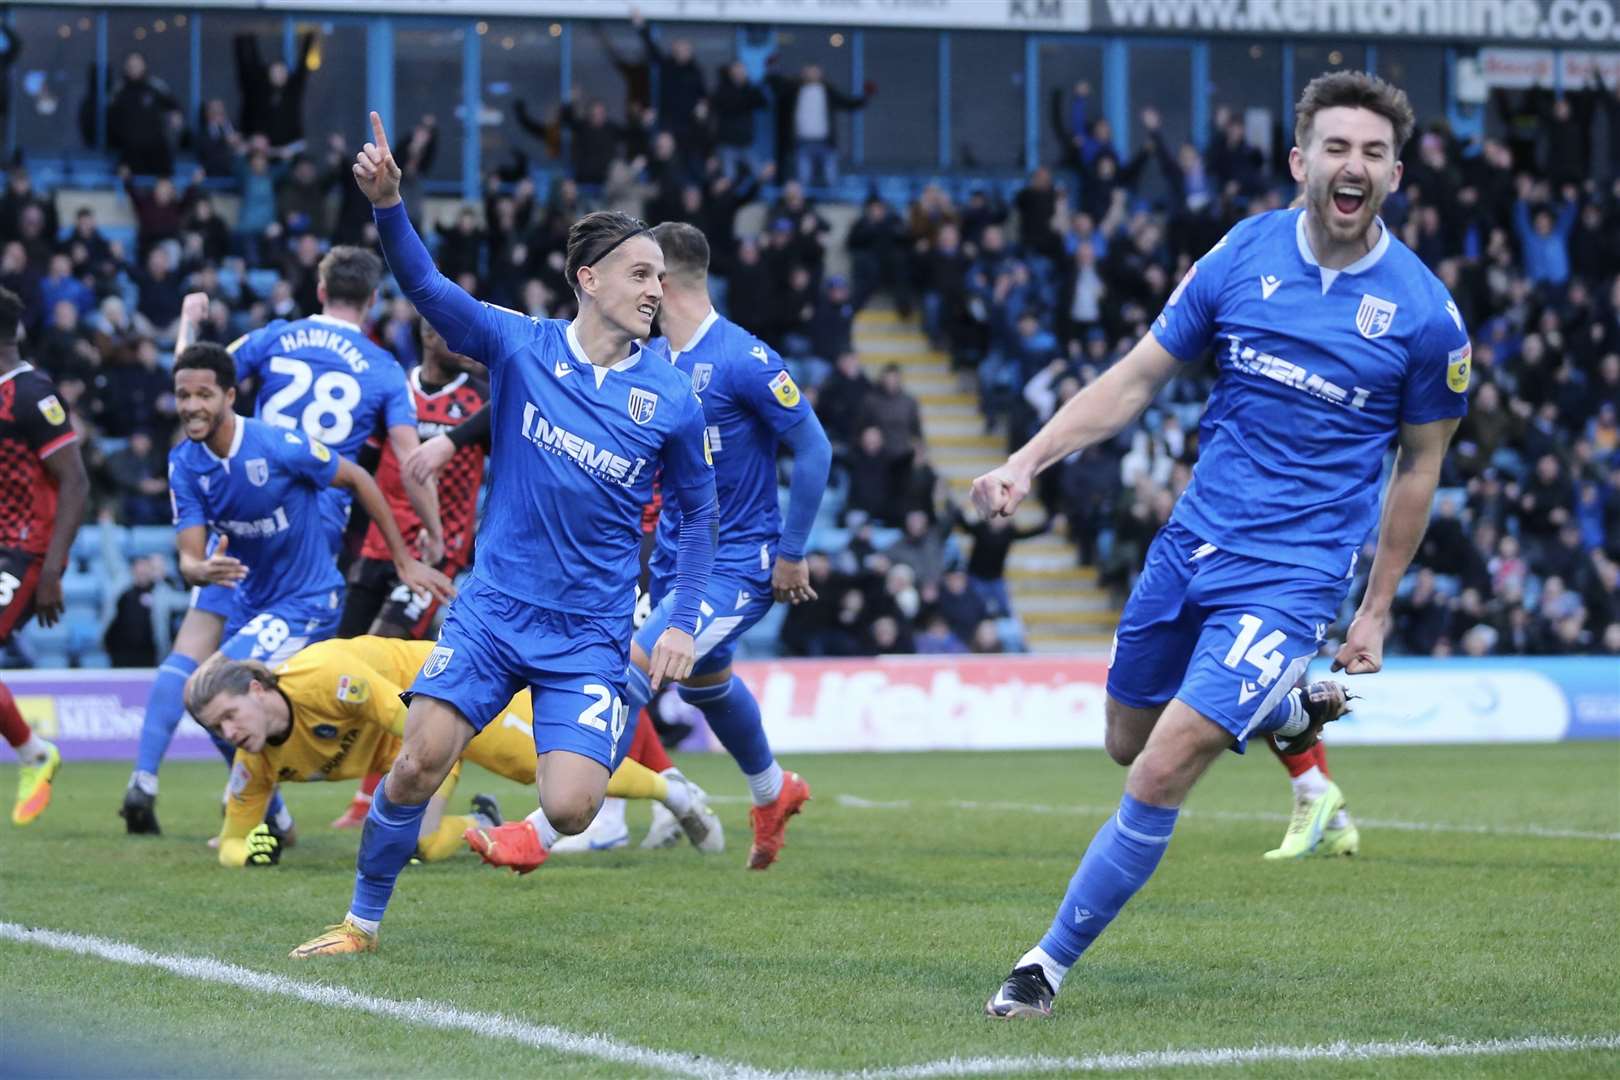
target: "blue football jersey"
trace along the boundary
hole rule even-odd
[[[1219,371],[1200,424],[1199,460],[1172,518],[1221,550],[1346,576],[1352,571],[1356,553],[1376,522],[1381,464],[1402,424],[1421,424],[1464,415],[1471,360],[1468,332],[1444,285],[1386,228],[1369,254],[1338,272],[1318,265],[1307,242],[1303,209],[1259,214],[1238,224],[1188,271],[1153,326],[1155,337],[1175,358],[1191,362],[1210,348]]]
[[[490,368],[491,485],[479,534],[479,553],[472,574],[485,584],[519,600],[554,611],[630,619],[639,569],[642,507],[651,499],[654,478],[661,468],[667,506],[684,492],[697,499],[710,489],[714,477],[705,447],[703,410],[685,374],[639,347],[612,368],[593,365],[582,351],[571,322],[530,317],[482,303],[462,351]]]
[[[317,315],[295,321],[277,320],[236,340],[229,347],[236,363],[238,381],[253,378],[256,382],[255,417],[280,428],[300,431],[353,461],[369,439],[385,436],[388,429],[400,425],[416,426],[415,404],[402,368],[393,356],[370,340],[358,326],[329,316]]]
[[[781,532],[776,466],[778,437],[805,419],[811,411],[777,353],[743,328],[711,311],[685,350],[671,355],[671,362],[689,378],[703,405],[708,450],[713,460],[720,519],[715,569],[756,574],[770,571]],[[656,578],[673,572],[681,515],[679,507],[666,500],[661,509],[652,569]]]
[[[267,610],[290,598],[343,589],[344,584],[321,523],[320,494],[330,486],[339,468],[339,457],[321,443],[294,431],[283,431],[256,420],[239,417],[231,452],[222,459],[202,443],[185,440],[169,452],[169,479],[176,530],[202,525],[229,538],[227,553],[244,564],[249,572],[237,587],[238,609]]]

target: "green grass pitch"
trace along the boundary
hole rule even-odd
[[[376,955],[323,962],[292,962],[285,952],[343,915],[358,836],[325,828],[353,791],[349,784],[294,785],[286,792],[301,826],[301,842],[272,870],[222,870],[203,843],[217,826],[221,765],[173,764],[163,772],[162,838],[126,837],[116,812],[128,766],[68,763],[48,814],[25,830],[0,822],[0,922],[84,934],[399,1001],[420,999],[664,1050],[770,1072],[883,1070],[955,1057],[989,1059],[983,1075],[1017,1075],[1017,1057],[1061,1058],[1171,1050],[1620,1035],[1620,743],[1575,745],[1333,750],[1332,766],[1363,826],[1360,857],[1271,865],[1259,857],[1280,838],[1289,798],[1286,777],[1267,753],[1221,762],[1194,793],[1160,871],[1073,972],[1048,1023],[1002,1024],[979,1014],[1010,962],[1042,933],[1081,851],[1119,794],[1123,773],[1099,752],[803,756],[789,759],[816,791],[777,866],[762,874],[742,869],[748,840],[744,786],[727,758],[687,755],[680,764],[721,801],[729,851],[706,858],[689,849],[558,857],[526,879],[481,867],[470,854],[404,872]],[[0,939],[0,1057],[87,1075],[643,1076],[662,1071],[326,1006]],[[1435,1059],[1272,1061],[1146,1070],[1222,1077],[1546,1077],[1620,1075],[1620,1049],[1596,1048]],[[472,769],[456,798],[491,790],[514,817],[531,808],[527,791]],[[9,801],[17,773],[0,767],[0,789]]]

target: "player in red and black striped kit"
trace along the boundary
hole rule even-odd
[[[89,485],[76,433],[49,377],[22,360],[18,347],[24,305],[15,293],[0,287],[0,646],[35,614],[43,626],[55,625],[64,610],[62,577],[76,532],[84,519]],[[56,747],[35,734],[22,717],[9,690],[0,683],[0,733],[14,749],[22,765],[18,793],[11,818],[16,825],[27,825],[38,817],[50,800],[51,784],[61,760]]]
[[[436,471],[445,552],[438,568],[452,578],[472,564],[478,493],[483,479],[489,429],[487,413],[480,415],[490,392],[483,365],[449,350],[442,337],[424,321],[419,324],[423,361],[408,377],[417,412],[419,435],[424,446],[437,436],[448,436],[452,447],[448,462]],[[359,557],[351,567],[340,638],[364,634],[421,639],[430,635],[440,605],[431,595],[415,595],[399,582],[380,531],[373,524],[367,529]],[[418,519],[406,496],[399,460],[390,447],[384,447],[375,473],[403,534],[410,538],[419,528]],[[430,470],[422,468],[424,483]]]

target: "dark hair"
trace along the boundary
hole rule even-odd
[[[319,282],[325,286],[328,301],[353,304],[366,304],[376,290],[382,274],[382,263],[379,257],[369,250],[347,245],[339,245],[332,248],[318,263]]]
[[[213,658],[205,662],[187,681],[184,694],[186,709],[196,718],[210,702],[221,695],[238,695],[246,693],[250,684],[256,682],[268,689],[276,689],[279,679],[264,663],[253,660],[233,660],[216,653]]]
[[[178,355],[172,369],[176,375],[183,370],[199,370],[212,371],[222,391],[234,389],[236,384],[236,369],[234,360],[223,346],[209,342],[200,342],[189,346]]]
[[[594,265],[633,236],[651,231],[645,222],[621,211],[595,211],[580,218],[570,228],[566,245],[565,275],[567,282],[577,295],[580,291],[577,274],[581,268]]]
[[[682,222],[664,222],[652,229],[652,236],[659,244],[665,257],[666,271],[669,275],[687,279],[697,279],[706,277],[710,262],[710,247],[702,231],[693,225]]]
[[[21,321],[25,308],[23,301],[17,294],[8,289],[0,287],[0,344],[14,344],[17,340]]]
[[[1415,122],[1414,112],[1404,91],[1374,74],[1356,71],[1339,71],[1319,75],[1306,86],[1296,107],[1295,145],[1306,148],[1312,136],[1315,116],[1322,110],[1339,107],[1367,109],[1387,119],[1395,130],[1392,156],[1398,156],[1414,130]]]

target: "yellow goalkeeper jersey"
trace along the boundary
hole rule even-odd
[[[244,861],[246,836],[261,823],[276,784],[354,779],[389,770],[400,749],[406,708],[398,695],[413,681],[435,642],[363,636],[320,642],[300,650],[275,670],[279,689],[290,706],[291,725],[287,738],[256,753],[237,750],[230,778],[219,854],[221,863],[238,867]],[[518,783],[533,784],[536,760],[530,695],[522,691],[469,744],[462,757]]]

